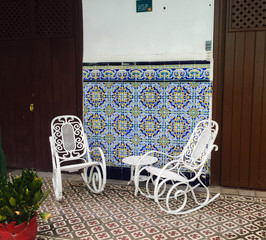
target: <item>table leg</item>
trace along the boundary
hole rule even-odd
[[[134,180],[134,174],[135,166],[133,165],[131,165],[131,169],[130,180],[128,183],[128,185],[131,184]]]

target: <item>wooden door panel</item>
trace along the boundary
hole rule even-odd
[[[259,137],[260,137],[260,156],[258,166],[259,164],[259,174],[257,175],[258,183],[265,191],[266,189],[266,153],[265,149],[266,143],[266,85],[265,87],[266,79],[266,66],[265,57],[264,60],[264,77],[263,75],[264,83],[262,99],[262,110],[261,108],[262,114],[261,120],[262,122],[261,127],[260,131],[261,130]]]
[[[31,162],[35,159],[35,155],[33,145],[33,115],[29,108],[32,101],[31,57],[31,43],[27,41],[21,41],[16,43],[12,42],[2,42],[0,45],[0,52],[4,54],[1,58],[2,60],[0,74],[1,81],[3,85],[4,96],[0,99],[4,101],[3,107],[3,111],[1,115],[1,126],[3,138],[3,147],[6,154],[7,162],[7,167],[17,167],[19,168],[31,166]]]
[[[32,68],[33,76],[34,98],[34,148],[36,152],[36,158],[34,164],[34,168],[43,170],[47,170],[51,169],[51,165],[50,148],[48,139],[50,134],[50,122],[53,116],[53,78],[52,74],[51,47],[51,39],[39,39],[34,41],[33,46],[33,64]]]
[[[235,38],[235,49],[234,68],[234,72],[233,79],[234,79],[232,87],[233,94],[232,103],[232,127],[231,132],[232,130],[231,163],[231,180],[235,187],[237,186],[239,177],[240,177],[240,173],[239,169],[241,164],[240,160],[241,150],[241,142],[238,140],[241,139],[241,124],[242,104],[243,100],[242,95],[243,88],[242,88],[244,61],[244,42],[240,40],[244,38],[245,33],[239,32],[241,33],[236,33]]]
[[[252,143],[251,147],[252,151],[251,155],[253,164],[251,166],[251,172],[250,185],[253,187],[259,186],[263,189],[266,189],[266,156],[265,152],[266,140],[266,84],[266,56],[266,31],[261,32],[256,32],[256,51],[255,57],[256,67],[254,71],[254,76],[253,97],[254,95],[253,104],[253,109],[258,110],[253,112],[253,117],[252,121],[253,125],[252,132]]]
[[[77,68],[76,70],[75,53],[75,42],[71,39],[58,39],[52,41],[52,52],[54,53],[52,57],[52,65],[53,77],[56,81],[53,81],[53,96],[55,104],[54,105],[54,113],[58,115],[72,114],[77,115],[77,93],[81,94],[81,88],[79,91],[77,88],[77,82],[72,80],[76,78],[76,74]],[[80,79],[80,84],[82,83],[82,79]]]
[[[243,100],[242,105],[241,128],[241,139],[240,137],[241,145],[240,160],[241,162],[239,171],[240,171],[239,181],[239,185],[244,187],[245,186],[249,187],[249,174],[251,161],[250,148],[251,140],[250,142],[251,134],[250,136],[251,130],[251,115],[253,110],[252,107],[252,102],[253,94],[252,94],[254,75],[253,77],[254,69],[254,58],[255,36],[255,32],[246,32],[245,37],[240,41],[245,41],[245,47],[244,51],[245,55],[243,73],[244,71],[243,80],[243,87],[242,98]]]
[[[233,82],[232,82],[234,71],[233,72],[234,60],[234,56],[235,52],[233,50],[235,46],[235,38],[233,34],[228,34],[226,37],[226,44],[227,48],[225,50],[225,60],[228,64],[224,67],[224,88],[227,90],[223,97],[223,122],[221,130],[222,130],[222,139],[227,139],[227,144],[223,145],[221,149],[222,153],[221,152],[222,157],[221,172],[222,172],[221,179],[221,184],[226,185],[230,183],[231,175],[231,165],[232,137],[232,124],[231,126],[232,118],[232,110],[233,88]]]
[[[220,18],[216,17],[216,21],[215,25],[221,32],[216,31],[215,35],[219,42],[216,46],[218,47],[223,46],[224,58],[222,54],[214,56],[216,62],[220,61],[220,65],[217,64],[214,70],[214,75],[218,79],[214,79],[214,93],[218,93],[222,95],[221,101],[214,106],[220,106],[221,114],[220,125],[222,130],[222,134],[219,140],[221,144],[220,179],[220,184],[224,186],[261,189],[266,190],[266,156],[265,152],[266,140],[265,136],[266,126],[266,94],[265,90],[266,74],[266,28],[254,26],[252,19],[238,19],[242,24],[234,24],[230,21],[237,15],[240,8],[236,7],[240,2],[235,0],[229,0],[217,3],[215,12],[219,14]],[[256,0],[254,0],[249,7],[254,4],[254,9],[261,4],[266,4]],[[254,20],[259,21],[262,16],[253,14]],[[244,6],[239,17],[244,16],[242,12],[248,9]],[[221,52],[221,49],[216,49],[214,53]],[[241,2],[242,5],[249,4],[246,2]],[[219,90],[216,86],[222,86]],[[219,84],[215,84],[219,80]]]
[[[256,32],[256,34],[255,60],[256,64],[254,70],[253,100],[252,104],[252,108],[257,109],[257,111],[254,111],[252,117],[251,146],[251,159],[252,163],[250,166],[250,187],[256,187],[258,184],[258,178],[260,182],[266,181],[263,178],[264,175],[260,173],[263,172],[263,166],[266,166],[266,162],[264,161],[265,155],[263,156],[264,149],[263,146],[266,146],[266,142],[263,143],[263,121],[262,117],[263,111],[261,111],[265,105],[263,107],[263,93],[265,78],[264,76],[265,72],[265,65],[264,61],[265,55],[265,44],[266,36],[265,32]],[[261,158],[261,161],[256,160]]]

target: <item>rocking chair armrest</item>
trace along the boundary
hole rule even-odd
[[[86,133],[84,133],[85,137],[85,142],[87,147],[87,151],[88,155],[94,151],[97,150],[99,151],[102,159],[103,166],[105,169],[106,165],[106,162],[104,154],[101,148],[99,147],[95,147],[91,149],[89,147],[88,141],[88,137]]]
[[[53,157],[54,158],[53,165],[53,169],[60,168],[60,162],[58,153],[54,151],[52,158]]]
[[[172,168],[172,171],[175,167],[178,171],[178,172],[171,174],[169,175],[172,175],[168,177],[170,177],[169,180],[171,180],[171,176],[174,176],[174,179],[181,178],[185,178],[179,174],[180,164],[180,162],[182,158],[180,156],[179,159],[173,160],[169,162],[162,168],[160,170],[155,181],[155,188],[157,188],[159,183],[161,179],[165,178],[165,173],[170,173]],[[168,168],[172,165],[176,165],[175,166],[170,168],[170,169]]]
[[[177,159],[181,158],[180,157],[180,155],[176,156],[170,155],[166,153],[160,151],[152,150],[147,152],[143,155],[142,155],[137,164],[135,167],[135,171],[136,173],[140,173],[141,171],[145,169],[144,163],[143,165],[142,163],[143,159],[149,155],[150,154],[155,153],[167,156],[167,157],[176,159],[177,160],[172,160],[171,163],[174,161],[181,161]],[[166,165],[169,166],[169,164]],[[152,165],[151,163],[150,165]]]
[[[54,143],[53,138],[54,137],[50,136],[49,137],[50,148],[52,156],[54,156],[55,151],[53,141]]]
[[[141,156],[137,163],[135,167],[135,175],[141,171],[140,169],[144,167],[144,165],[142,163],[144,158],[148,156],[149,154],[158,152],[159,151],[151,150],[153,151],[149,151],[145,153],[145,154]]]
[[[142,155],[138,162],[139,163],[135,166],[138,167],[139,165],[143,165],[141,163],[145,157],[147,157],[149,154],[156,153],[163,155],[164,155],[170,158],[175,158],[173,159],[178,158],[180,158],[180,155],[176,156],[170,155],[166,153],[160,151],[152,150],[147,152],[143,155]]]
[[[160,172],[158,176],[160,176],[164,171],[169,170],[171,170],[168,168],[172,165],[174,165],[174,167],[171,167],[171,169],[175,168],[179,168],[180,166],[179,167],[181,160],[181,158],[177,158],[179,159],[173,160],[169,162],[163,167],[162,167]]]
[[[218,151],[218,145],[214,144],[213,143],[213,147],[214,151]]]
[[[98,150],[100,153],[102,160],[103,165],[105,168],[106,162],[105,157],[103,151],[100,147],[96,147],[88,151],[92,153],[93,151]]]
[[[53,159],[52,163],[53,167],[53,169],[55,169],[61,166],[60,165],[59,157],[55,149],[54,145],[54,141],[52,136],[49,136],[50,147],[52,159]]]

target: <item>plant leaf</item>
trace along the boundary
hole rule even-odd
[[[46,192],[45,193],[40,202],[40,204],[44,202],[47,198],[50,192],[50,190],[49,190]]]
[[[33,205],[35,205],[39,202],[40,198],[40,194],[41,196],[40,192],[36,192],[34,195],[33,200]]]
[[[12,197],[9,199],[9,204],[10,202],[11,206],[15,207],[16,205],[16,199]]]
[[[6,220],[7,217],[3,215],[0,215],[0,222],[1,222],[5,220]]]
[[[51,217],[51,213],[49,212],[42,212],[44,213],[40,213],[39,215],[43,220],[47,220]]]
[[[8,206],[4,206],[4,207],[0,209],[0,214],[3,215],[8,215],[13,216],[14,213],[13,212]]]

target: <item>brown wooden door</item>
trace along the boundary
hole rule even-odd
[[[33,146],[34,141],[33,138],[33,122],[34,116],[30,109],[30,105],[32,102],[32,75],[30,70],[31,68],[31,55],[32,49],[29,41],[22,41],[18,42],[2,42],[0,46],[1,58],[0,64],[1,94],[1,129],[4,152],[8,155],[7,164],[10,167],[16,167],[18,162],[19,162],[26,167],[29,167],[29,163],[34,153],[30,147],[25,148],[25,146]],[[10,161],[10,159],[15,159],[15,161]]]
[[[40,170],[51,170],[52,165],[49,146],[50,122],[57,115],[72,114],[82,117],[82,14],[81,1],[69,0],[52,1],[26,0],[19,0],[11,1],[5,0],[0,2],[0,14],[5,15],[7,19],[0,27],[0,78],[1,82],[0,111],[0,125],[2,132],[2,141],[7,160],[7,167],[14,168],[34,168]],[[16,17],[22,14],[26,16],[20,16],[20,26],[14,29],[14,21],[17,25]],[[29,110],[32,103],[33,109]]]
[[[219,121],[221,129],[219,142],[220,146],[220,174],[220,178],[217,182],[224,186],[238,187],[256,189],[266,189],[266,155],[265,151],[266,143],[266,19],[266,3],[263,1],[244,1],[228,0],[226,1],[216,1],[215,34],[215,70],[214,86],[215,102],[214,107],[217,108],[214,115]],[[216,173],[218,172],[217,164],[214,168]]]

